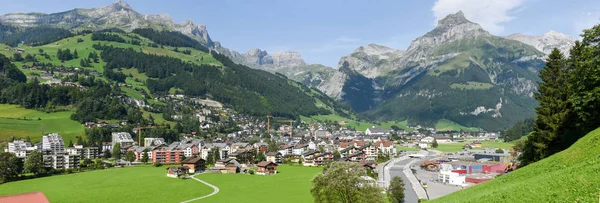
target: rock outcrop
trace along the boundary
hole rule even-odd
[[[518,41],[532,46],[539,50],[547,55],[555,48],[559,49],[565,56],[568,56],[570,48],[575,44],[576,39],[569,36],[563,33],[557,32],[552,30],[539,36],[531,36],[518,33],[507,36],[504,38]]]

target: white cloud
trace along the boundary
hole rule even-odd
[[[511,16],[509,12],[514,11],[524,4],[524,0],[437,0],[432,8],[436,21],[442,19],[448,15],[462,10],[465,15],[465,17],[471,21],[478,23],[485,29],[495,34],[499,34],[503,32],[505,27],[500,24],[513,20],[515,17]]]

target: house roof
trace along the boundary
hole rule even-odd
[[[279,149],[286,149],[291,148],[294,146],[288,145],[281,145],[280,144]]]
[[[269,165],[278,165],[274,163],[269,161],[262,161],[258,163],[257,166],[260,167],[265,167]]]
[[[434,136],[432,137],[438,140],[444,140],[445,139],[450,140],[451,138],[450,137],[442,136]]]
[[[268,152],[267,154],[266,152],[266,156],[276,156],[278,154],[282,154],[278,152]]]
[[[389,147],[393,145],[393,141],[377,141],[375,144],[375,146],[380,146],[382,143],[384,147]]]
[[[201,159],[203,158],[188,158],[182,161],[183,164],[195,164],[200,163],[205,160]]]
[[[303,148],[308,147],[308,144],[297,144],[299,145],[295,145],[294,148],[298,149],[299,148]]]
[[[26,202],[45,203],[49,203],[49,201],[46,197],[42,192],[34,192],[30,193],[25,193],[13,195],[3,196],[0,197],[0,202]]]

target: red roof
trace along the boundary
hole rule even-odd
[[[382,143],[384,147],[389,147],[393,145],[393,141],[377,141],[375,144],[375,146],[380,146]]]
[[[340,142],[339,144],[341,148],[346,148],[351,145],[352,146],[354,146],[356,143],[356,147],[361,147],[365,145],[365,142],[363,141],[352,141],[348,142]]]
[[[13,203],[11,202],[18,203],[49,203],[49,201],[46,197],[42,192],[34,192],[30,193],[25,193],[13,195],[5,196],[1,196],[0,199],[0,203]]]

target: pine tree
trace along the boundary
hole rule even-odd
[[[584,30],[582,42],[575,45],[571,51],[571,61],[573,72],[571,79],[573,93],[571,98],[574,108],[573,108],[578,120],[576,127],[582,131],[574,138],[575,140],[600,126],[600,121],[600,101],[600,65],[599,61],[600,51],[598,44],[600,40],[600,24],[588,30]]]
[[[434,139],[432,144],[432,148],[437,148],[438,147],[438,143],[436,139]]]
[[[78,58],[78,55],[77,50],[74,50],[73,57],[73,58],[77,59],[75,58]]]
[[[145,164],[149,162],[149,160],[148,149],[144,149],[142,155],[141,162],[145,163]]]
[[[528,141],[531,142],[525,146],[534,149],[526,149],[527,153],[522,154],[521,160],[524,165],[540,160],[562,150],[561,146],[562,138],[571,109],[571,105],[568,101],[569,96],[568,77],[568,66],[563,54],[559,50],[555,48],[548,57],[545,67],[539,73],[542,81],[539,86],[538,93],[535,93],[535,98],[541,104],[536,109],[537,116],[534,125],[534,131]]]
[[[119,159],[121,159],[121,148],[120,143],[116,143],[113,148],[112,155],[111,153],[112,157],[113,157],[118,160]]]

